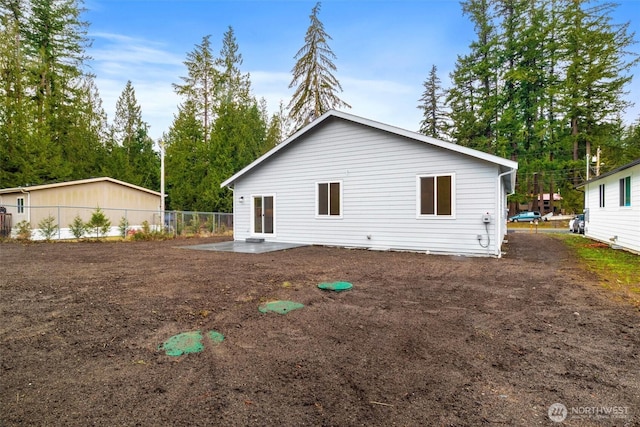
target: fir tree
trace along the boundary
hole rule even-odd
[[[426,135],[436,138],[444,139],[446,132],[446,115],[444,111],[444,98],[445,94],[442,88],[440,79],[437,74],[437,67],[433,64],[428,78],[423,84],[424,90],[418,108],[423,110],[423,119],[420,124],[420,132]]]
[[[310,23],[305,36],[305,45],[298,51],[294,57],[297,61],[292,71],[293,75],[289,88],[296,88],[288,107],[290,116],[298,129],[331,109],[350,108],[350,105],[343,101],[335,93],[343,91],[339,82],[333,74],[337,69],[333,61],[337,58],[327,43],[332,38],[325,32],[323,23],[318,19],[321,4],[318,2],[314,7],[310,16]]]

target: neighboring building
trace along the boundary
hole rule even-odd
[[[68,227],[77,215],[85,222],[89,221],[93,212],[99,207],[110,220],[112,227],[110,235],[117,235],[119,232],[118,225],[124,217],[132,228],[140,228],[145,220],[152,226],[159,218],[161,195],[154,191],[107,177],[102,177],[61,183],[0,189],[0,205],[12,219],[13,227],[22,221],[28,221],[34,230],[42,220],[50,216],[54,218],[59,229],[58,238],[64,239],[73,237]],[[36,231],[34,238],[38,238]]]
[[[560,212],[560,204],[563,199],[560,194],[554,192],[551,196],[548,192],[538,196],[538,207],[540,204],[540,200],[542,197],[543,204],[542,213],[545,214],[551,212],[556,213]]]
[[[506,233],[507,195],[514,191],[517,163],[506,159],[342,112],[329,111],[256,160],[220,185],[234,189],[234,240],[254,238],[279,242],[469,255],[500,256],[502,242]]]
[[[611,244],[633,252],[640,253],[640,158],[628,164],[592,179],[581,185],[585,190],[585,237]]]

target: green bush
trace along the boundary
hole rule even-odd
[[[105,235],[109,232],[111,225],[110,221],[98,206],[92,214],[90,221],[86,223],[86,228],[92,232],[95,232],[96,240]]]
[[[69,228],[73,236],[77,239],[81,239],[87,232],[87,227],[79,215],[76,215],[76,216],[73,221],[69,226]]]
[[[127,237],[127,233],[129,229],[129,223],[127,218],[126,217],[122,217],[119,224],[119,231],[120,235],[123,239]]]
[[[32,235],[32,231],[31,226],[29,221],[23,220],[16,224],[16,239],[22,241],[27,241],[31,240]]]
[[[38,223],[39,232],[46,241],[51,241],[58,229],[58,225],[55,222],[55,218],[50,215],[42,220]]]

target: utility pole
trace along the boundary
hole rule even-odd
[[[600,162],[601,150],[599,145],[597,149],[596,160],[596,177],[600,175]]]
[[[159,141],[160,154],[161,164],[161,172],[160,170],[161,175],[160,179],[161,181],[160,186],[161,184],[161,191],[160,214],[162,227],[162,231],[165,232],[165,158],[164,160],[165,154],[165,143],[161,138]]]

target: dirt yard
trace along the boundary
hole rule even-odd
[[[598,287],[596,278],[578,267],[561,242],[545,235],[510,234],[504,259],[488,259],[314,247],[262,254],[244,254],[189,250],[179,247],[212,242],[214,238],[154,242],[1,244],[0,307],[0,426],[400,426],[561,425],[580,426],[640,425],[640,311]],[[196,331],[218,331],[226,337],[220,344],[204,339],[204,351],[173,357],[158,346],[178,333]],[[258,305],[273,299],[300,302],[306,307],[283,314],[259,312]],[[317,284],[328,281],[349,281],[354,289],[338,293],[317,289]],[[553,403],[562,403],[568,409],[563,424],[553,423],[547,412]]]

